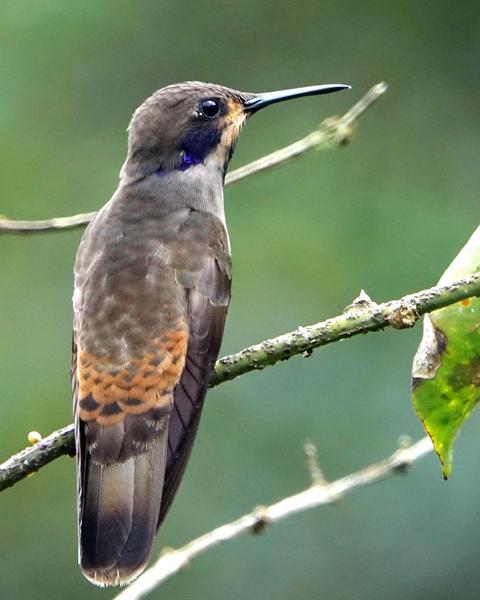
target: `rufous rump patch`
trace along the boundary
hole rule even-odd
[[[120,367],[110,364],[107,357],[99,358],[85,350],[78,348],[77,376],[78,380],[78,397],[77,408],[79,417],[85,421],[95,420],[102,425],[112,425],[121,421],[129,414],[141,414],[151,409],[164,406],[170,402],[174,387],[178,383],[184,367],[189,333],[184,329],[172,329],[163,337],[152,340],[153,350],[144,354],[141,358],[133,358]]]

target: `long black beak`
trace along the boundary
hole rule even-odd
[[[350,89],[350,85],[338,84],[323,84],[325,85],[320,85],[297,88],[286,90],[262,93],[255,94],[253,98],[247,100],[244,104],[245,111],[252,113],[272,104],[299,97],[314,95],[326,94],[346,89]]]

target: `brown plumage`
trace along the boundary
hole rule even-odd
[[[76,433],[79,530],[79,561],[85,576],[97,585],[125,584],[141,572],[149,558],[154,536],[174,497],[185,468],[197,430],[208,380],[219,352],[230,295],[231,268],[230,249],[223,208],[223,181],[226,168],[248,113],[278,100],[277,96],[245,94],[216,85],[195,82],[170,86],[155,93],[136,110],[129,127],[128,152],[117,191],[86,229],[78,250],[75,266],[74,329],[72,376]],[[306,90],[289,92],[291,97],[313,93]]]

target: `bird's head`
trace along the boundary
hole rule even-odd
[[[183,171],[201,164],[208,165],[224,174],[245,121],[250,115],[264,107],[287,99],[338,91],[350,87],[342,84],[321,85],[267,93],[244,93],[218,85],[195,82],[186,82],[167,86],[155,92],[135,112],[129,125],[128,156],[121,174],[130,181],[139,179],[155,173],[161,174],[176,170]]]

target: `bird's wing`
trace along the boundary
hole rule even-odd
[[[221,224],[217,223],[212,233],[211,252],[203,258],[200,269],[194,273],[177,271],[176,275],[177,281],[187,289],[189,336],[184,369],[179,382],[174,391],[174,405],[169,424],[167,465],[158,526],[161,524],[172,502],[180,482],[193,445],[198,426],[209,377],[217,359],[223,335],[225,321],[230,298],[231,272],[227,235]]]

